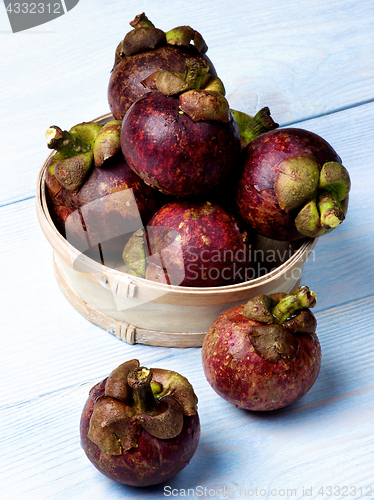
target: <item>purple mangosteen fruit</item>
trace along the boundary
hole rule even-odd
[[[200,33],[187,26],[181,26],[173,29],[166,33],[153,25],[144,14],[136,16],[130,24],[133,28],[120,43],[116,49],[115,62],[110,77],[108,89],[108,102],[114,118],[119,119],[123,118],[130,105],[150,90],[140,83],[153,72],[164,69],[183,72],[186,60],[197,61],[209,65],[209,73],[216,75],[213,64],[205,54],[208,48]]]
[[[306,237],[318,237],[328,233],[338,226],[344,220],[348,205],[348,195],[350,188],[350,178],[337,153],[323,138],[309,131],[296,128],[285,128],[267,132],[250,142],[244,151],[244,165],[239,178],[236,200],[238,210],[244,220],[263,236],[276,240],[292,241]]]
[[[224,399],[239,408],[255,411],[266,411],[280,409],[297,401],[309,391],[317,379],[321,364],[321,350],[316,331],[317,322],[310,308],[316,304],[316,296],[308,287],[302,286],[289,294],[279,293],[254,297],[244,304],[237,305],[222,313],[210,327],[204,339],[202,350],[202,362],[205,375],[212,388]]]
[[[224,96],[225,91],[222,83],[218,78],[206,73],[207,68],[187,61],[185,73],[160,71],[150,75],[146,82],[153,90],[133,103],[123,119],[121,143],[123,155],[130,167],[148,184],[166,194],[182,198],[202,196],[211,191],[221,182],[236,165],[240,157],[241,146],[239,129]]]
[[[81,445],[88,458],[101,473],[114,481],[131,486],[144,487],[158,484],[169,480],[187,466],[196,451],[200,435],[200,425],[197,410],[197,398],[189,381],[177,372],[161,369],[149,369],[139,366],[139,360],[133,359],[122,364],[111,372],[109,376],[92,388],[82,412],[80,425]]]
[[[191,287],[212,287],[230,285],[239,282],[246,281],[246,273],[250,272],[250,256],[247,233],[243,231],[234,217],[218,205],[208,202],[174,201],[166,204],[157,211],[145,229],[143,239],[135,234],[125,247],[124,258],[125,262],[139,275],[156,282]],[[147,266],[142,265],[146,258]]]
[[[74,127],[68,132],[54,126],[47,130],[48,147],[58,152],[50,158],[46,169],[45,178],[49,209],[57,228],[72,245],[82,252],[100,247],[100,256],[104,253],[121,252],[130,234],[135,230],[146,225],[152,216],[164,201],[161,194],[144,183],[129,167],[123,157],[120,147],[120,122],[113,121],[103,125],[93,122],[85,122]],[[90,141],[87,135],[88,129],[92,134]]]
[[[269,107],[264,107],[257,112],[253,117],[244,112],[231,109],[231,112],[238,126],[241,140],[241,158],[221,181],[218,186],[209,193],[209,200],[219,204],[230,212],[238,214],[237,207],[235,200],[237,189],[238,180],[241,172],[245,156],[245,147],[253,140],[264,133],[277,128],[280,125],[274,121],[271,115]]]

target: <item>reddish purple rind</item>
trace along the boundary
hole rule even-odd
[[[119,63],[115,65],[110,77],[108,89],[108,100],[110,109],[115,119],[122,119],[131,104],[150,91],[140,83],[154,72],[162,69],[184,73],[185,69],[185,62],[188,58],[209,63],[209,73],[216,76],[216,72],[212,63],[208,57],[202,54],[192,45],[188,47],[167,45],[131,56],[122,58]]]
[[[202,347],[202,361],[204,372],[209,383],[212,387],[222,398],[239,408],[254,411],[267,411],[279,409],[289,405],[297,401],[308,392],[315,382],[319,374],[321,363],[321,347],[316,333],[299,333],[294,336],[300,345],[296,356],[291,362],[281,359],[274,363],[266,361],[256,353],[248,334],[249,326],[261,324],[246,318],[242,315],[244,303],[230,309],[220,315],[207,332]]]
[[[241,217],[262,235],[272,239],[290,241],[296,240],[304,237],[295,227],[294,220],[298,210],[287,213],[280,208],[274,190],[274,184],[279,164],[288,157],[305,154],[313,155],[316,159],[320,169],[327,161],[335,161],[341,163],[341,159],[332,147],[322,138],[316,134],[302,129],[289,128],[271,131],[260,136],[250,143],[244,153],[244,167],[239,181],[236,201]]]
[[[130,167],[148,184],[166,194],[184,198],[203,195],[215,188],[239,160],[240,150],[240,136],[237,124],[232,116],[229,123],[214,121],[193,122],[189,116],[179,111],[179,98],[165,96],[158,92],[152,92],[139,99],[129,109],[123,121],[121,143],[124,156]]]
[[[159,281],[182,286],[195,287],[204,287],[229,285],[242,280],[244,275],[243,269],[249,265],[249,253],[247,243],[247,234],[239,226],[235,218],[218,205],[214,205],[206,203],[194,203],[189,201],[168,203],[158,210],[149,222],[147,230],[149,254],[158,254],[162,251],[162,263],[168,272],[168,280]],[[173,230],[171,237],[180,234],[180,243],[170,243],[167,236]],[[151,265],[147,278],[152,280],[152,273],[155,271]],[[183,280],[179,281],[181,275]]]
[[[175,438],[163,440],[154,437],[142,428],[138,441],[138,446],[118,456],[111,456],[101,451],[87,436],[91,417],[96,399],[104,394],[106,378],[91,389],[82,413],[80,425],[81,446],[92,464],[103,474],[114,481],[131,486],[144,487],[159,484],[169,480],[186,467],[192,458],[197,448],[200,436],[200,424],[198,414],[191,416],[184,416],[183,428],[180,434]]]
[[[49,208],[59,231],[66,237],[66,221],[69,216],[69,229],[68,234],[70,243],[79,250],[87,250],[87,243],[86,234],[81,230],[84,226],[91,241],[104,243],[112,239],[114,235],[128,235],[130,231],[139,229],[138,214],[144,227],[164,201],[160,193],[146,184],[133,172],[122,158],[112,163],[110,167],[102,168],[94,168],[89,178],[76,195],[63,188],[56,193],[54,177],[46,168],[46,185],[49,196]],[[132,189],[137,206],[127,210],[122,210],[118,203],[118,198],[106,196],[126,189]],[[124,246],[123,238],[118,239],[109,243],[111,251],[122,251]],[[85,206],[84,212],[78,209]],[[93,204],[89,202],[98,200]]]

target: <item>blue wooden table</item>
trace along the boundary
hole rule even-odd
[[[200,1],[191,5],[180,0],[155,2],[81,0],[70,12],[48,23],[13,34],[4,7],[0,6],[1,184],[0,197],[1,299],[0,495],[3,500],[101,500],[131,498],[255,498],[280,499],[374,498],[374,34],[374,3],[370,0],[306,0]],[[236,409],[221,399],[208,385],[201,369],[201,348],[178,349],[125,344],[80,316],[61,293],[53,274],[52,251],[37,222],[35,206],[35,191],[37,175],[47,155],[45,132],[52,123],[64,129],[109,112],[106,93],[115,47],[130,28],[128,23],[142,11],[163,30],[186,23],[202,33],[209,46],[208,54],[224,82],[231,107],[251,114],[268,105],[275,120],[282,126],[291,124],[321,134],[338,152],[351,175],[352,187],[348,217],[334,232],[319,239],[312,256],[304,266],[302,282],[316,292],[318,301],[315,311],[323,356],[321,373],[311,391],[294,405],[270,414],[256,414]],[[144,365],[178,370],[190,380],[198,396],[202,433],[197,452],[188,466],[167,484],[145,490],[122,486],[103,477],[88,461],[79,443],[79,418],[90,388],[123,361],[136,357]]]

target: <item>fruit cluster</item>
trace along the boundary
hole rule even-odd
[[[121,252],[129,273],[157,282],[192,287],[229,285],[257,277],[249,255],[254,234],[288,242],[317,237],[329,232],[343,221],[348,206],[349,176],[338,155],[324,139],[310,132],[294,128],[279,129],[266,107],[253,116],[229,108],[223,83],[206,53],[207,46],[201,34],[186,25],[165,32],[155,27],[143,13],[129,24],[133,27],[118,46],[108,88],[108,101],[114,119],[107,123],[83,122],[66,132],[55,126],[47,130],[48,147],[58,152],[49,161],[45,177],[50,209],[59,230],[73,246],[84,252],[97,247],[102,262],[114,252]]]

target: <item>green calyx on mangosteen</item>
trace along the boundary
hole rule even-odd
[[[330,161],[325,163],[319,173],[318,184],[314,191],[314,195],[300,210],[295,219],[295,225],[299,232],[305,236],[314,237],[321,236],[330,232],[340,224],[345,218],[348,207],[348,197],[351,184],[348,172],[343,165],[337,162]]]
[[[267,132],[251,141],[244,150],[244,166],[239,179],[236,201],[238,209],[243,219],[262,235],[272,239],[290,241],[307,237],[315,238],[331,232],[344,220],[348,206],[348,195],[350,188],[350,180],[348,172],[341,163],[341,159],[330,145],[318,135],[305,130],[293,128],[286,128]]]
[[[240,136],[237,124],[230,112],[228,103],[223,94],[224,88],[219,79],[206,74],[207,65],[189,61],[185,66],[185,73],[162,71],[153,73],[145,84],[156,88],[133,103],[127,112],[122,123],[121,145],[123,154],[130,167],[148,184],[165,194],[184,198],[202,196],[213,190],[236,166],[240,159]]]
[[[295,225],[298,231],[305,236],[312,237],[322,236],[337,227],[345,219],[345,213],[341,203],[348,195],[350,188],[350,179],[347,171],[344,166],[337,162],[326,162],[320,170],[315,157],[308,155],[301,155],[288,158],[280,163],[274,185],[275,192],[280,208],[286,212],[294,210],[300,210],[295,218]]]
[[[94,164],[98,167],[106,166],[109,160],[117,156],[121,151],[121,145],[120,141],[121,135],[121,127],[122,123],[121,120],[111,120],[103,125],[96,138],[93,146]]]
[[[166,40],[168,44],[172,45],[183,46],[188,47],[192,41],[197,50],[204,55],[207,52],[208,48],[201,34],[197,31],[193,29],[189,26],[180,26],[175,28],[174,28],[166,33]]]
[[[49,148],[55,150],[56,154],[50,156],[45,172],[45,181],[48,206],[57,229],[74,247],[83,252],[89,251],[94,258],[102,263],[113,258],[114,254],[122,252],[130,233],[146,225],[153,214],[162,204],[161,194],[144,183],[129,167],[123,157],[120,145],[121,121],[111,120],[103,125],[96,122],[85,122],[75,125],[68,131],[63,131],[57,126],[50,127],[46,133]]]
[[[238,125],[241,138],[241,146],[243,150],[253,139],[271,130],[278,128],[279,124],[274,121],[271,115],[269,107],[264,107],[257,112],[255,116],[248,115],[248,114],[241,111],[231,109],[231,112],[235,119]]]
[[[93,165],[93,154],[92,150],[93,144],[98,133],[102,126],[93,122],[86,123],[78,124],[69,131],[62,131],[58,126],[51,126],[46,133],[48,148],[56,150],[60,155],[54,159],[54,174],[61,186],[76,194],[87,179]]]
[[[143,229],[139,229],[132,234],[125,246],[122,255],[123,260],[126,265],[126,272],[135,276],[145,278],[147,262],[146,261],[147,257],[146,246],[145,233]]]
[[[216,76],[207,73],[209,68],[207,64],[201,64],[195,60],[187,60],[184,73],[177,72],[166,70],[161,70],[152,74],[141,83],[146,87],[160,92],[166,96],[179,96],[179,104],[180,112],[186,113],[194,122],[210,120],[224,122],[229,122],[231,117],[229,105],[225,97],[225,89],[222,81]]]
[[[83,122],[74,126],[68,131],[64,131],[56,126],[52,126],[46,131],[47,145],[49,149],[54,149],[57,153],[53,159],[54,174],[61,186],[75,194],[77,194],[82,186],[89,176],[94,165],[101,166],[108,160],[121,152],[120,139],[121,121],[113,120],[103,125],[96,122]]]
[[[262,324],[250,326],[249,334],[253,345],[257,353],[264,359],[270,362],[276,363],[281,358],[293,360],[298,350],[298,343],[294,336],[298,331],[308,332],[310,331],[315,332],[315,320],[312,314],[300,314],[307,309],[314,307],[316,303],[316,295],[305,286],[301,286],[289,294],[284,294],[262,295],[249,300],[245,305],[243,311],[243,317]]]

